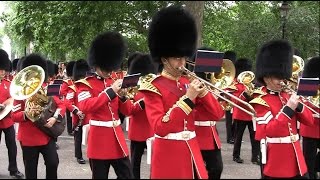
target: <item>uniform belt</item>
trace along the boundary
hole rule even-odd
[[[196,137],[196,135],[195,131],[180,131],[182,132],[174,133],[170,133],[163,137],[160,136],[155,134],[155,137],[158,138],[172,140],[188,140],[192,139]]]
[[[266,137],[267,144],[268,143],[290,143],[295,142],[299,140],[299,136],[300,135],[296,134],[295,135],[283,137],[273,138]]]
[[[120,125],[121,123],[121,121],[119,120],[108,121],[104,121],[90,120],[90,125],[94,126],[109,127],[116,127]]]
[[[320,118],[320,115],[318,114],[313,114],[313,117],[318,118]]]
[[[216,125],[216,121],[196,121],[193,123],[197,126],[215,126]]]

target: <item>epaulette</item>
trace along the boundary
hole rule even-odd
[[[255,94],[266,95],[267,93],[263,91],[262,90],[263,87],[258,87],[260,88],[256,88],[253,92],[253,94]]]
[[[81,83],[91,88],[92,89],[93,89],[87,80],[86,79],[88,78],[83,78],[85,79],[81,79],[75,82],[76,83]]]
[[[267,107],[271,107],[265,102],[266,101],[261,98],[261,97],[265,95],[261,95],[253,99],[248,103],[253,104],[259,104]]]
[[[158,77],[160,76],[158,76],[153,74],[150,74],[146,75],[140,78],[139,87],[138,91],[144,90],[153,92],[161,96],[163,96],[159,93],[161,92],[152,84],[152,81],[156,79]]]
[[[74,84],[70,86],[67,86],[74,91],[76,92],[76,88]]]

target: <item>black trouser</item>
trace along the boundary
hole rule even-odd
[[[45,166],[46,166],[46,179],[57,179],[57,171],[59,162],[59,158],[57,152],[55,143],[53,139],[51,139],[48,143],[47,145],[39,146],[24,146],[21,144],[23,156],[23,160],[24,162],[26,179],[37,179],[37,174],[39,155],[41,153],[43,157]]]
[[[303,137],[303,152],[307,166],[310,179],[317,179],[317,170],[316,165],[320,163],[318,162],[316,162],[317,150],[319,147],[320,149],[320,139],[305,137]]]
[[[72,124],[72,119],[70,111],[67,109],[66,112],[66,117],[67,131],[69,134],[72,133],[73,128],[72,130],[73,127]]]
[[[144,149],[147,148],[146,143],[146,141],[131,141],[130,147],[131,157],[131,162],[133,173],[135,179],[140,179],[140,175],[141,159],[144,152]]]
[[[2,131],[4,132],[5,136],[5,140],[6,146],[8,150],[8,156],[9,162],[8,171],[13,172],[14,172],[18,171],[16,158],[17,156],[17,149],[15,137],[15,132],[14,125],[11,126],[5,129],[0,129],[0,142],[1,140]]]
[[[129,157],[124,157],[124,158],[108,160],[89,159],[90,165],[90,167],[92,171],[92,179],[108,179],[109,169],[110,169],[110,165],[112,166],[117,176],[117,179],[134,179],[130,163]]]
[[[232,121],[232,114],[230,110],[229,111],[225,111],[226,125],[227,137],[227,141],[234,140],[234,123]]]
[[[255,133],[253,129],[253,122],[251,121],[244,121],[235,119],[234,122],[236,126],[235,130],[235,140],[233,152],[233,157],[238,158],[236,157],[240,157],[240,153],[242,141],[243,136],[246,126],[248,126],[248,128],[250,136],[252,154],[252,158],[257,158],[259,154],[260,149],[259,148],[259,141],[255,140]]]
[[[217,149],[211,150],[201,150],[201,153],[205,163],[206,169],[208,173],[208,179],[220,179],[223,169],[223,164],[222,159],[221,150],[217,148],[216,144],[215,147]]]
[[[79,126],[74,132],[74,141],[75,153],[75,157],[78,158],[78,159],[83,157],[82,154],[82,133],[83,129],[82,131],[82,126]]]

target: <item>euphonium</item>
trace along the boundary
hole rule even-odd
[[[304,65],[304,60],[300,57],[296,55],[293,55],[292,73],[292,74],[291,78],[287,82],[287,84],[291,89],[296,90],[297,90],[298,79],[301,75],[302,71],[303,73]]]
[[[252,83],[255,78],[255,76],[253,72],[251,71],[243,71],[245,72],[241,72],[237,77],[238,82],[239,82],[245,85],[248,93],[249,93],[250,96],[253,92],[254,88],[254,84]]]
[[[42,85],[45,79],[45,73],[42,67],[35,65],[31,65],[21,70],[14,78],[11,83],[10,88],[10,94],[14,100],[26,100],[25,105],[25,110],[24,112],[27,118],[33,122],[38,128],[46,133],[50,136],[57,137],[63,133],[65,126],[65,121],[60,122],[59,119],[50,129],[44,126],[49,118],[54,116],[53,115],[56,111],[57,107],[55,102],[52,97],[48,97],[46,94],[46,89],[43,88]],[[38,110],[31,109],[32,107],[38,109]]]

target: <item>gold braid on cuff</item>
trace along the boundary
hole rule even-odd
[[[176,105],[179,107],[188,115],[191,113],[192,109],[184,100],[188,98],[185,94],[184,96],[183,96],[177,101]]]

